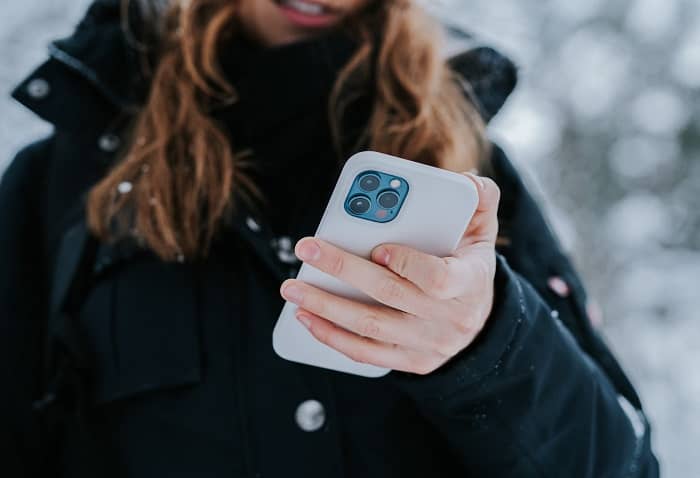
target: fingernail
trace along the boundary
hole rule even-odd
[[[310,329],[311,323],[311,319],[309,316],[302,313],[298,313],[297,315],[296,313],[296,318],[308,329]]]
[[[485,190],[485,184],[482,178],[481,178],[477,175],[471,172],[466,172],[462,174],[464,174],[469,176],[477,183],[479,188],[483,190],[484,188]]]
[[[303,293],[300,287],[295,285],[289,285],[283,288],[282,293],[283,297],[287,300],[294,303],[300,303],[303,298]]]
[[[380,264],[383,265],[388,265],[390,259],[390,255],[387,249],[382,247],[375,252],[375,261]]]
[[[314,261],[319,259],[321,252],[320,248],[314,240],[310,239],[309,240],[301,241],[297,246],[296,255],[303,261]]]

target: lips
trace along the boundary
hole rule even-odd
[[[287,18],[289,22],[298,28],[311,29],[327,28],[333,26],[342,16],[340,12],[324,3],[314,0],[274,0],[282,12]]]
[[[317,16],[326,15],[334,13],[331,9],[321,3],[305,0],[276,0],[276,3],[304,15]]]

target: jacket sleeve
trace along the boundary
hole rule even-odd
[[[634,390],[576,303],[569,306],[557,304],[513,267],[508,258],[498,252],[494,308],[485,328],[474,343],[438,370],[424,377],[393,371],[393,378],[419,405],[423,413],[439,430],[471,476],[561,477],[566,476],[585,478],[658,476],[658,464],[651,450],[649,428]],[[580,296],[582,289],[570,263],[562,253],[537,208],[526,216],[532,232],[551,252],[552,261],[539,264],[536,250],[525,259],[535,268],[551,268],[553,262],[574,282],[575,294]],[[522,195],[515,200],[519,208],[533,202],[516,176],[504,176],[516,183],[500,186],[514,188],[503,193],[507,198],[514,190]],[[523,269],[537,282],[536,276],[523,265]]]
[[[43,455],[40,443],[41,434],[39,421],[31,408],[40,391],[42,372],[42,354],[47,302],[47,270],[41,212],[41,199],[46,168],[44,164],[48,156],[45,151],[50,147],[50,139],[34,144],[21,151],[11,163],[0,180],[0,380],[3,392],[0,396],[0,451],[4,476],[37,476]]]

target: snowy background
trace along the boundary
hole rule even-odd
[[[604,313],[603,332],[639,388],[655,429],[654,440],[666,478],[699,478],[698,447],[700,443],[700,220],[700,6],[699,0],[425,0],[436,13],[475,33],[481,41],[498,47],[514,58],[521,68],[521,86],[491,128],[492,136],[505,146],[539,196]],[[90,0],[1,0],[0,15],[0,172],[20,146],[49,132],[50,128],[10,100],[6,92],[45,57],[47,42],[69,33]]]

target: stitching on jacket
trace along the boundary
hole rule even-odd
[[[120,108],[130,112],[136,112],[137,108],[125,102],[116,94],[102,83],[95,71],[87,67],[83,62],[61,49],[53,43],[49,45],[49,56],[59,62],[63,64],[81,75],[112,103]]]

